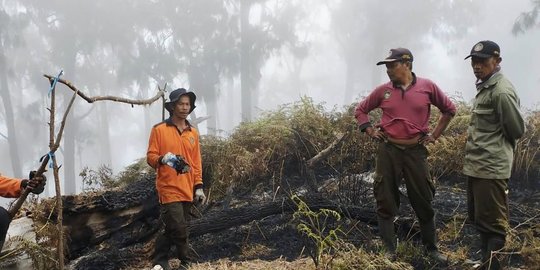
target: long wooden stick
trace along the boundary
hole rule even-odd
[[[56,137],[56,140],[54,140],[54,114],[55,110],[54,105],[54,92],[53,90],[52,95],[50,113],[50,137],[49,146],[50,150],[48,154],[43,158],[42,162],[35,175],[36,177],[42,175],[46,171],[46,167],[49,161],[51,155],[53,155],[56,151],[59,148],[66,120],[69,113],[73,104],[78,91],[77,89],[72,97],[70,102],[63,116],[60,129]],[[28,189],[25,189],[9,210],[10,217],[13,218],[19,211],[30,192]]]

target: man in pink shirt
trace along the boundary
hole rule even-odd
[[[402,48],[391,49],[387,58],[377,63],[377,65],[385,64],[390,81],[377,87],[362,101],[358,105],[355,112],[355,116],[362,131],[372,138],[381,141],[378,149],[374,185],[374,194],[377,206],[376,210],[381,237],[388,252],[394,257],[397,245],[394,229],[394,221],[399,208],[399,184],[404,178],[409,199],[419,221],[421,232],[422,242],[427,253],[433,258],[439,261],[446,261],[447,257],[439,252],[436,243],[435,214],[432,204],[435,189],[433,181],[430,176],[427,160],[428,153],[425,145],[435,142],[441,135],[456,112],[455,106],[452,102],[435,83],[427,79],[418,77],[412,72],[413,55],[408,49]],[[434,130],[430,133],[429,122],[432,104],[437,107],[442,114]],[[383,111],[380,123],[373,127],[369,119],[368,113],[378,107]]]

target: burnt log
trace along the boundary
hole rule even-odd
[[[132,245],[150,241],[161,228],[158,222],[159,214],[159,209],[153,174],[149,174],[122,189],[108,191],[100,193],[63,197],[64,210],[63,210],[65,231],[67,236],[68,258],[73,260],[104,246],[112,248],[117,250]],[[214,212],[210,211],[203,216],[192,220],[190,224],[190,235],[194,237],[209,233],[217,232],[241,225],[273,215],[291,213],[296,210],[296,205],[288,198],[283,198],[279,201],[267,202]],[[301,198],[314,211],[323,208],[339,211],[344,216],[374,224],[376,220],[374,210],[353,206],[342,206],[319,195],[314,195]],[[51,223],[56,220],[55,212],[51,209],[44,211],[42,217],[47,217]]]

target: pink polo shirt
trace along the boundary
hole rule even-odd
[[[372,91],[369,96],[359,103],[356,108],[355,117],[362,130],[372,125],[369,120],[368,113],[374,109],[378,108],[382,108],[382,115],[381,120],[377,127],[384,131],[386,135],[396,139],[411,139],[421,134],[425,134],[429,132],[429,120],[431,108],[430,105],[434,105],[444,114],[448,114],[455,115],[456,111],[455,105],[451,101],[435,83],[427,79],[414,76],[413,82],[409,88],[405,91],[389,82],[379,86]]]

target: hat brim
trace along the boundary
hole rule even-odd
[[[190,99],[190,103],[191,107],[190,110],[189,114],[190,113],[194,110],[196,106],[195,105],[196,95],[192,92],[186,92],[186,93],[179,95],[177,99],[168,101],[169,102],[165,102],[164,106],[166,110],[170,113],[172,113],[174,105],[180,98],[181,97],[187,95]]]
[[[401,60],[399,59],[387,59],[380,61],[375,65],[381,65],[394,62],[399,61]]]
[[[493,55],[481,53],[473,53],[464,58],[465,61],[467,59],[474,56],[476,57],[485,58],[489,58],[493,56]]]

